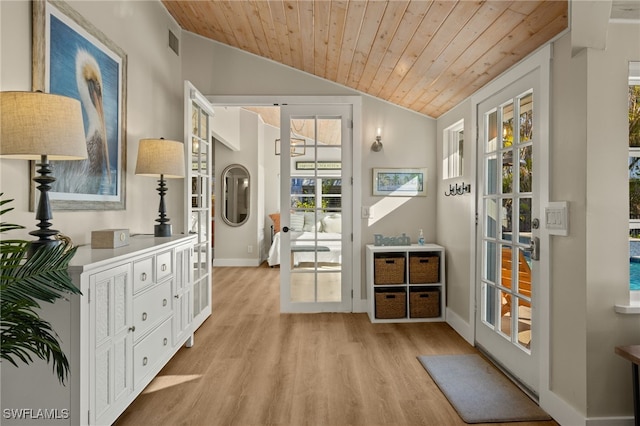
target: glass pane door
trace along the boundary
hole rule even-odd
[[[350,236],[349,226],[350,220],[349,198],[351,193],[349,167],[344,154],[350,151],[350,108],[339,106],[310,107],[291,106],[282,108],[281,147],[281,223],[282,227],[281,258],[288,261],[281,261],[281,310],[292,312],[351,311],[351,287],[345,284],[345,261],[349,256],[349,246],[344,233]]]
[[[212,237],[211,233],[212,229],[212,140],[210,124],[213,111],[206,98],[197,91],[193,86],[185,82],[185,127],[186,139],[185,144],[188,174],[185,180],[189,203],[185,217],[187,222],[186,227],[189,233],[197,235],[193,257],[193,308],[194,330],[211,314],[211,280],[212,250],[211,245]]]
[[[534,154],[538,149],[535,128],[535,99],[533,87],[526,78],[480,104],[478,113],[479,133],[478,158],[480,175],[479,222],[478,248],[480,267],[478,273],[478,292],[479,308],[476,323],[476,342],[522,381],[526,386],[535,391],[538,383],[538,366],[535,337],[535,312],[532,308],[533,292],[535,287],[537,266],[532,250],[537,234],[533,212],[539,211],[534,184],[538,177],[534,172]]]

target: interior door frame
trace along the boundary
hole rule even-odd
[[[205,95],[213,107],[232,106],[275,106],[299,104],[304,105],[344,104],[351,105],[352,109],[353,130],[352,157],[352,169],[353,185],[352,192],[353,198],[351,206],[352,210],[351,231],[353,235],[352,252],[352,262],[350,274],[352,282],[353,295],[352,300],[352,312],[367,312],[367,300],[362,299],[363,292],[362,285],[362,258],[361,229],[359,217],[356,213],[361,211],[362,197],[362,165],[361,159],[362,155],[361,148],[362,133],[361,129],[362,121],[362,98],[358,96],[314,96],[286,95],[282,96],[260,95],[255,96],[251,95]]]
[[[539,404],[543,409],[554,403],[555,399],[550,389],[550,341],[551,335],[550,324],[550,253],[549,234],[544,223],[544,209],[549,203],[549,154],[551,79],[551,68],[552,46],[549,44],[540,49],[512,68],[482,88],[471,97],[471,120],[472,138],[471,151],[473,174],[477,183],[482,177],[478,175],[477,163],[479,154],[477,144],[479,139],[478,108],[482,102],[533,71],[539,70],[539,90],[536,98],[540,111],[538,115],[540,133],[539,137],[540,151],[540,168],[542,176],[539,193],[534,195],[539,198],[539,211],[535,214],[542,221],[539,230],[540,246],[539,285],[537,289],[537,305],[539,346],[539,387],[538,392]],[[477,252],[477,230],[475,225],[470,243],[471,253],[475,253],[475,262],[470,262],[471,269],[469,319],[474,341],[477,326],[476,321],[476,309],[480,308],[480,301],[475,298],[479,264],[482,260]],[[475,196],[475,220],[478,216],[478,196]]]

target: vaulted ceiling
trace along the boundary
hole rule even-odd
[[[568,2],[564,0],[431,1],[421,0],[401,1],[361,0],[341,1],[331,0],[273,1],[255,0],[222,1],[218,0],[162,0],[163,4],[183,29],[357,90],[426,115],[436,118],[469,96],[491,80],[568,27]]]

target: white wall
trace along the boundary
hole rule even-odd
[[[132,233],[153,233],[154,220],[158,217],[157,207],[159,203],[156,179],[134,176],[138,139],[152,137],[182,140],[183,130],[181,60],[168,47],[168,29],[179,34],[180,30],[159,2],[101,1],[70,1],[70,5],[128,54],[127,84],[126,183],[126,211],[53,211],[53,228],[71,237],[76,245],[90,243],[91,230],[110,228],[129,228]],[[0,63],[0,90],[31,91],[31,4],[27,1],[1,1],[0,6],[0,36],[1,40]],[[4,160],[0,161],[1,192],[5,193],[3,198],[16,200],[13,204],[15,210],[2,219],[27,226],[25,232],[12,232],[12,237],[34,239],[25,233],[35,228],[35,213],[28,211],[29,178],[29,162],[22,160]],[[183,182],[172,178],[168,181],[167,208],[175,234],[183,231]]]
[[[550,135],[549,159],[550,165],[550,201],[568,201],[570,205],[569,216],[570,235],[563,237],[551,237],[551,275],[550,296],[552,317],[550,362],[554,371],[551,377],[550,388],[578,410],[586,414],[586,322],[586,243],[587,239],[586,218],[586,106],[586,50],[571,58],[571,39],[568,35],[554,43],[554,56],[552,62],[552,127]]]
[[[258,266],[261,261],[261,248],[264,235],[264,197],[263,136],[264,124],[257,114],[239,108],[231,108],[238,117],[238,143],[231,142],[243,148],[235,152],[219,142],[215,142],[215,196],[216,200],[215,217],[215,247],[214,266]],[[240,164],[248,169],[250,176],[250,211],[248,220],[242,226],[230,226],[221,219],[224,192],[222,174],[225,168],[232,164]]]
[[[640,342],[640,316],[616,314],[611,307],[617,303],[628,303],[629,294],[628,193],[628,62],[640,59],[640,24],[609,24],[606,49],[587,49],[587,76],[586,185],[587,194],[586,213],[587,241],[586,248],[587,370],[587,415],[600,417],[618,414],[626,408],[627,413],[631,413],[630,398],[619,397],[630,394],[629,363],[612,353],[614,346]]]
[[[437,242],[446,248],[447,284],[447,315],[456,317],[468,328],[471,320],[470,301],[475,297],[470,292],[471,268],[475,260],[475,251],[472,251],[472,244],[475,240],[475,227],[472,219],[475,212],[475,197],[476,191],[475,162],[471,127],[472,121],[471,117],[472,109],[470,100],[468,99],[447,113],[439,117],[437,125],[437,209]],[[445,180],[442,179],[443,140],[443,131],[460,120],[464,119],[463,175],[459,177]],[[454,196],[444,196],[449,189],[449,185],[463,184],[471,184],[471,193]],[[448,321],[455,321],[452,317]]]

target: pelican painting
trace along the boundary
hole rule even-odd
[[[85,161],[52,161],[53,175],[56,179],[51,186],[50,196],[53,210],[119,210],[125,208],[125,180],[126,172],[123,168],[125,160],[126,110],[126,72],[127,56],[125,52],[94,27],[86,27],[72,18],[76,13],[63,2],[34,2],[35,13],[42,13],[49,25],[45,27],[38,61],[44,63],[42,87],[45,91],[77,99],[81,102],[88,157]]]
[[[54,188],[55,192],[67,192],[89,194],[100,194],[102,185],[110,186],[111,178],[107,133],[105,123],[103,100],[103,87],[101,71],[98,63],[95,58],[84,49],[78,49],[75,60],[75,73],[77,88],[81,103],[87,117],[86,129],[86,137],[88,156],[87,160],[64,162],[64,172],[60,174]]]

